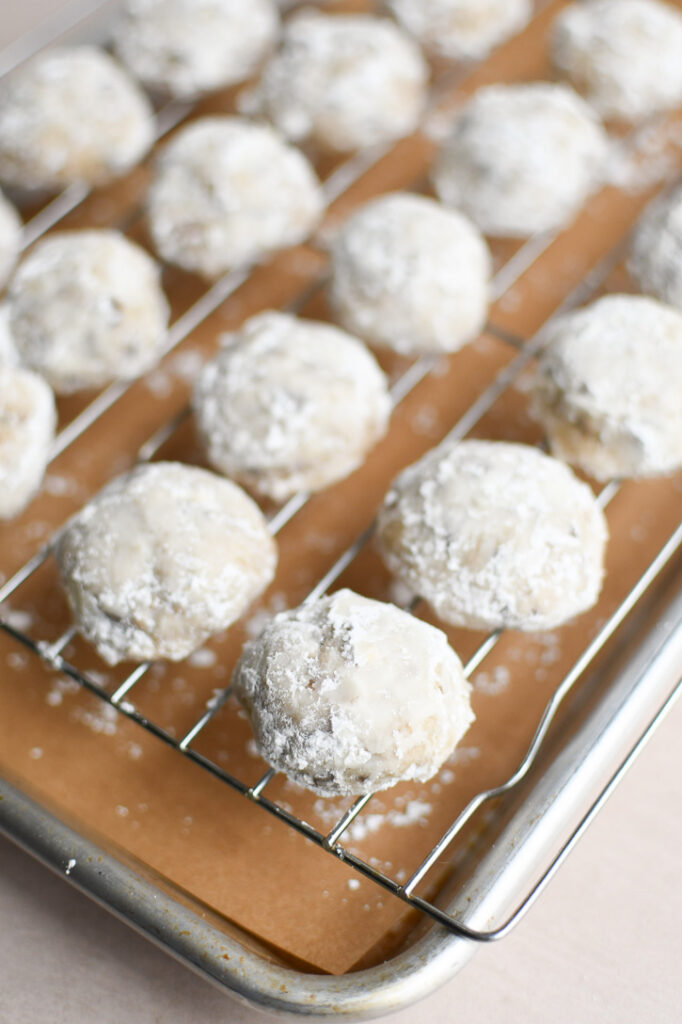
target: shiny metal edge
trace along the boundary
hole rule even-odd
[[[0,781],[0,831],[57,873],[190,968],[247,1004],[281,1015],[322,1020],[336,1017],[348,1020],[370,1019],[404,1008],[450,980],[472,956],[477,944],[451,934],[435,923],[415,945],[378,966],[340,977],[310,974],[277,965],[242,945],[117,859],[115,855],[87,840],[8,782]],[[487,928],[525,893],[525,914],[644,745],[672,703],[671,692],[679,692],[682,663],[682,596],[680,592],[655,617],[586,721],[539,778],[490,851],[480,861],[473,876],[447,910],[468,906],[467,924]],[[541,872],[540,879],[527,894],[528,883]]]

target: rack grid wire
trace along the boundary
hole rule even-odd
[[[0,628],[56,672],[62,674],[247,799],[402,900],[456,934],[478,942],[488,942],[504,936],[522,918],[596,813],[680,690],[681,681],[524,898],[499,926],[486,930],[473,928],[414,891],[479,808],[515,788],[532,769],[547,733],[568,693],[682,546],[682,521],[636,582],[586,646],[547,702],[526,752],[515,771],[501,784],[481,791],[472,798],[405,882],[392,878],[342,844],[341,839],[375,794],[358,797],[327,832],[322,832],[263,794],[276,774],[271,768],[250,786],[195,749],[192,744],[231,695],[229,686],[210,702],[204,712],[179,739],[137,710],[129,697],[153,663],[140,663],[111,693],[61,654],[78,631],[72,624],[52,643],[31,636],[0,613]],[[490,321],[483,331],[518,350],[516,356],[500,371],[446,435],[451,439],[463,439],[508,388],[512,387],[542,347],[545,328],[557,315],[590,299],[622,258],[625,243],[620,242],[600,260],[531,338],[523,338]],[[165,355],[178,346],[245,282],[254,268],[253,264],[225,274],[171,325]],[[62,19],[54,19],[48,30],[32,35],[0,54],[0,69],[7,72],[95,11],[111,6],[111,0],[87,0],[67,5]],[[51,453],[51,461],[67,449],[125,394],[134,382],[120,382],[106,388],[57,434]],[[50,201],[24,226],[23,249],[29,247],[84,202],[90,191],[75,184]],[[558,235],[546,234],[528,239],[499,270],[492,282],[492,299],[500,299],[548,248]],[[338,198],[387,153],[390,147],[377,147],[343,161],[322,184],[328,203]],[[304,601],[314,600],[328,591],[371,539],[374,523],[357,536],[310,591]],[[0,587],[0,604],[6,602],[52,556],[59,531]],[[434,368],[435,358],[427,356],[415,360],[390,386],[394,408],[405,399]],[[137,463],[151,460],[191,413],[187,406],[154,431],[138,451]],[[157,142],[191,113],[191,104],[173,100],[157,110]],[[310,495],[299,492],[269,517],[269,529],[275,536],[306,504]],[[469,69],[446,72],[435,82],[426,116],[437,110],[440,101]],[[470,677],[497,645],[503,631],[489,633],[465,663],[465,676]],[[298,310],[325,282],[324,270],[296,296],[288,308]],[[602,488],[596,499],[604,509],[620,488],[616,479]],[[138,207],[116,226],[127,229],[142,215]],[[635,147],[646,125],[632,131],[623,144]],[[412,612],[420,602],[418,598],[409,607]]]

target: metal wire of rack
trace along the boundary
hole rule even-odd
[[[35,638],[0,615],[0,627],[52,669],[65,676],[201,768],[332,855],[338,857],[406,903],[445,926],[451,932],[479,942],[488,942],[506,935],[529,908],[655,726],[653,721],[543,874],[504,922],[489,930],[474,929],[414,892],[419,884],[481,806],[516,787],[532,768],[548,731],[568,693],[682,545],[682,522],[569,670],[546,705],[528,749],[514,772],[503,782],[474,796],[404,883],[390,877],[341,843],[342,837],[372,799],[373,793],[357,799],[324,834],[264,794],[276,773],[269,768],[253,786],[230,774],[191,745],[231,695],[228,686],[179,739],[139,712],[128,697],[152,665],[146,662],[134,668],[112,693],[61,655],[77,631],[72,625],[50,644]],[[543,345],[543,329],[527,340],[489,323],[485,331],[520,350],[498,374],[449,432],[448,438],[464,438],[507,388],[512,386]],[[253,267],[245,267],[222,277],[170,327],[167,353],[185,339],[247,279]],[[108,387],[57,435],[51,455],[55,459],[128,391],[131,383],[125,382]],[[85,200],[89,192],[80,186],[72,186],[46,206],[24,228],[24,246],[33,243]],[[493,298],[502,296],[555,239],[543,234],[526,242],[498,272],[493,284]],[[323,185],[328,199],[335,199],[385,154],[383,147],[351,158],[336,169]],[[590,299],[623,253],[619,244],[576,287],[550,319],[567,308]],[[340,556],[306,596],[308,602],[326,593],[370,540],[374,527],[370,525]],[[0,588],[0,603],[7,601],[52,554],[58,532]],[[432,371],[433,359],[426,357],[417,360],[392,384],[393,405],[397,405]],[[150,461],[190,413],[185,408],[149,436],[138,452],[138,461]],[[300,492],[274,513],[268,522],[273,535],[279,532],[305,505],[309,495]],[[158,112],[158,139],[183,120],[190,108],[186,103],[171,103]],[[493,650],[503,633],[496,631],[487,636],[466,663],[465,672],[469,677]],[[617,480],[606,485],[597,497],[604,508],[619,490]],[[322,274],[295,299],[296,308],[325,280]],[[436,104],[443,87],[451,88],[455,77],[451,75],[438,84],[430,108]]]

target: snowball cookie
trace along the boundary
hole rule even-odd
[[[160,285],[159,268],[143,250],[116,231],[102,229],[51,234],[39,242],[20,265],[11,282],[8,294],[10,310],[10,329],[22,361],[42,374],[60,395],[84,388],[98,387],[114,379],[133,379],[153,366],[164,349],[169,309]]]
[[[274,617],[258,639],[247,644],[233,676],[236,692],[247,711],[261,756],[274,768],[322,796],[355,795],[387,788],[403,780],[425,781],[434,775],[474,719],[461,663],[441,631],[390,604],[364,598],[349,590],[343,590]]]
[[[594,604],[601,588],[607,525],[589,486],[579,481],[567,466],[531,446],[502,442],[474,441],[446,441],[398,476],[386,498],[378,520],[378,542],[386,564],[404,584],[428,601],[443,621],[468,628],[491,630],[505,628],[533,631],[556,627]]]
[[[55,435],[56,415],[54,399],[50,388],[37,374],[22,368],[0,364],[0,519],[6,519],[16,515],[23,510],[40,486],[49,458],[51,444]]]
[[[212,634],[233,624],[272,580],[277,560],[276,549],[260,509],[238,486],[203,469],[176,463],[143,464],[109,484],[67,524],[55,548],[61,579],[79,629],[106,662],[167,658],[176,661],[186,657]]]
[[[4,286],[13,268],[17,258],[20,246],[22,222],[15,208],[0,191],[0,289]]]
[[[294,141],[310,140],[324,149],[343,152],[394,140],[414,132],[425,101],[428,69],[416,44],[391,21],[363,15],[328,15],[308,9],[285,22],[281,47],[265,66],[259,85],[243,99],[246,111],[263,113],[285,136]]]
[[[161,154],[148,199],[149,224],[156,249],[165,260],[211,279],[274,251],[301,242],[313,231],[322,214],[324,203],[317,176],[306,158],[267,126],[257,125],[237,117],[209,117],[197,120],[177,133]]]
[[[607,154],[607,137],[588,106],[570,89],[564,86],[539,82],[519,85],[497,85],[480,89],[467,104],[455,123],[435,162],[432,178],[438,195],[447,205],[461,208],[486,234],[503,237],[527,237],[536,233],[560,228],[568,222],[597,185]]]
[[[407,355],[429,352],[454,352],[478,334],[486,320],[491,261],[487,246],[477,229],[460,213],[446,209],[430,198],[398,192],[368,202],[352,215],[339,230],[332,244],[331,257],[330,303],[341,324],[375,346],[390,348]]]
[[[127,0],[114,30],[114,45],[117,55],[130,71],[148,87],[179,97],[188,97],[234,84],[250,76],[274,44],[278,32],[279,18],[272,0],[227,0]]]
[[[660,196],[649,205],[635,232],[629,256],[628,267],[631,275],[641,290],[682,310],[682,186],[670,193]]]
[[[406,29],[412,33],[427,50],[448,59],[459,60],[482,58],[496,46],[519,31],[529,20],[532,10],[531,0],[388,0],[388,6]]]
[[[7,78],[0,89],[0,179],[12,185],[30,189],[56,190],[76,182],[99,185],[122,174],[143,158],[153,141],[154,126],[152,109],[144,94],[112,58],[96,47],[82,46],[75,48],[53,49],[41,54]]]
[[[258,493],[282,502],[298,491],[317,491],[348,475],[361,464],[368,451],[386,432],[391,406],[386,379],[371,354],[357,339],[328,324],[301,320],[283,313],[267,312],[251,318],[199,375],[193,401],[199,432],[210,465]]]
[[[682,313],[652,299],[630,295],[609,295],[578,311],[560,317],[549,329],[535,384],[535,413],[545,427],[553,454],[579,466],[599,481],[615,477],[646,477],[670,472],[682,465]]]
[[[682,104],[682,14],[667,4],[651,0],[584,0],[568,7],[559,14],[554,24],[550,42],[552,63],[559,73],[565,75],[604,118],[633,122],[654,113]]]

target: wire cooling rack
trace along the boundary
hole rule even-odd
[[[568,693],[682,545],[681,522],[630,590],[564,676],[545,707],[529,747],[514,772],[503,783],[475,795],[405,881],[394,879],[343,845],[344,835],[372,799],[372,793],[357,799],[326,832],[319,831],[265,794],[276,773],[271,768],[252,786],[228,772],[195,748],[194,742],[231,695],[228,686],[179,739],[137,710],[134,704],[135,688],[151,667],[150,661],[138,666],[110,693],[89,674],[65,659],[62,653],[77,632],[73,625],[49,644],[0,616],[0,627],[50,668],[68,678],[204,770],[335,857],[341,859],[409,905],[441,923],[451,932],[483,943],[504,936],[524,914],[610,792],[655,725],[651,723],[535,885],[503,923],[490,930],[475,929],[414,891],[480,807],[515,788],[532,768],[549,729]],[[521,337],[491,322],[484,331],[518,350],[511,362],[501,370],[450,431],[448,438],[464,438],[508,388],[513,387],[543,345],[543,329],[530,338]],[[170,326],[167,351],[174,349],[247,280],[254,267],[249,266],[224,275]],[[128,391],[130,381],[110,385],[58,433],[52,449],[51,460],[60,455]],[[61,193],[24,226],[24,249],[57,225],[87,198],[87,188],[75,185]],[[554,234],[531,238],[498,270],[492,285],[492,299],[500,299],[555,239]],[[96,9],[112,6],[91,2],[68,4],[68,18],[50,28],[49,39],[44,31],[0,57],[0,67],[6,70]],[[371,149],[340,164],[322,184],[329,203],[340,196],[388,151],[384,147]],[[591,299],[623,255],[623,243],[614,247],[569,295],[550,319],[565,310]],[[305,601],[312,601],[327,592],[371,539],[373,524],[353,541],[309,592]],[[0,605],[15,594],[52,555],[58,532],[0,588]],[[425,356],[413,362],[392,384],[391,395],[395,407],[434,369],[435,359]],[[139,449],[138,462],[151,460],[191,413],[187,407],[157,428]],[[157,112],[157,139],[161,139],[190,112],[190,104],[170,101]],[[306,505],[309,495],[299,492],[269,517],[269,529],[274,536]],[[489,633],[464,666],[469,677],[495,648],[503,631]],[[463,72],[448,72],[437,81],[431,99],[431,113]],[[291,308],[297,309],[325,282],[324,271],[296,297]],[[596,497],[605,508],[620,488],[614,479]],[[679,686],[660,711],[660,717],[679,690]],[[636,145],[638,131],[627,140]]]

